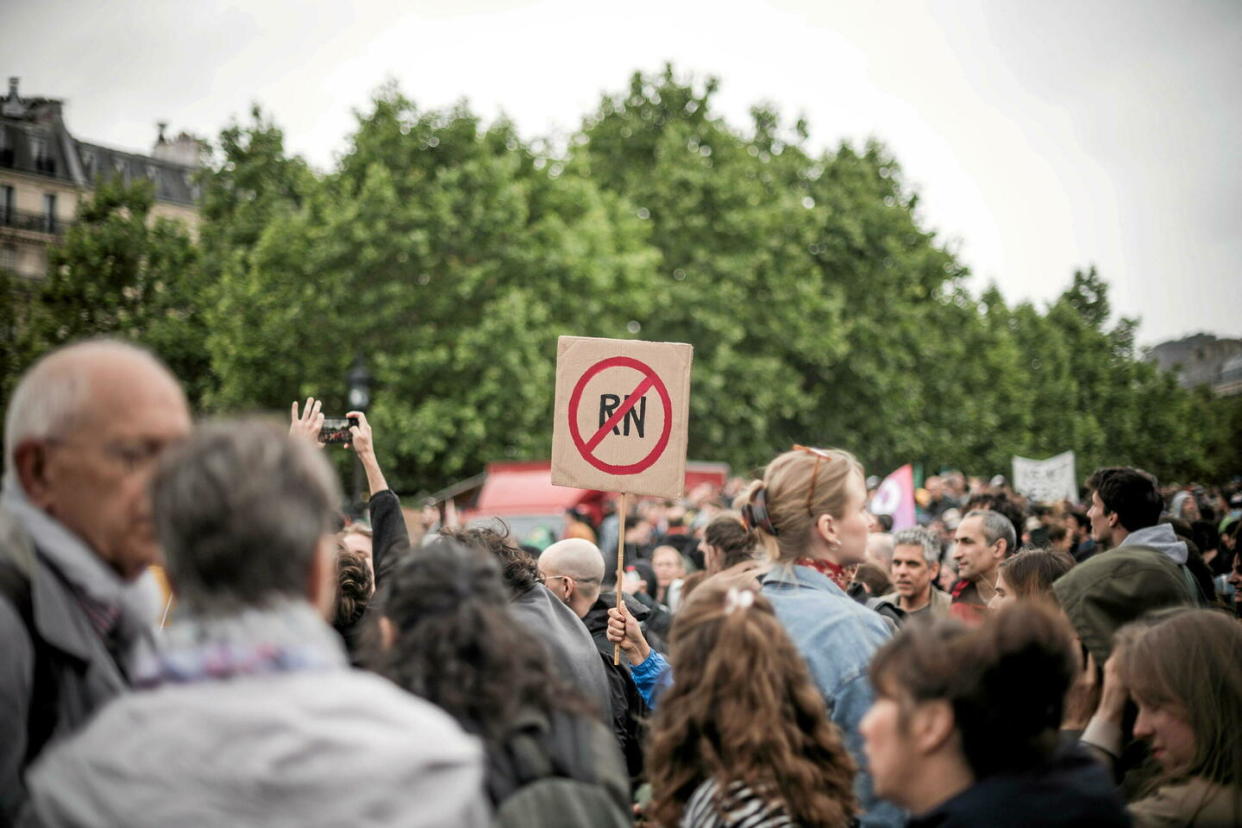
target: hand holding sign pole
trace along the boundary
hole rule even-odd
[[[553,484],[621,493],[618,533],[616,603],[621,608],[624,559],[624,522],[629,494],[643,494],[671,498],[679,497],[684,487],[692,346],[682,343],[664,343],[562,336],[558,341],[556,393],[553,430],[552,479]],[[614,663],[619,663],[619,647],[614,648]]]

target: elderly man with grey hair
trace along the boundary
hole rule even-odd
[[[892,564],[895,542],[893,534],[883,532],[873,532],[867,535],[865,554],[866,558],[888,573]]]
[[[970,623],[980,621],[987,611],[987,605],[994,594],[999,564],[1016,550],[1016,530],[1010,519],[1000,512],[989,510],[971,510],[960,522],[954,534],[953,558],[957,565],[959,580],[951,590],[952,602],[949,614]]]
[[[160,453],[190,433],[191,419],[182,389],[167,369],[150,352],[117,341],[99,340],[71,345],[46,354],[22,376],[8,402],[4,436],[4,478],[0,504],[0,825],[14,821],[26,797],[22,773],[44,748],[81,728],[99,707],[128,689],[130,654],[149,643],[153,621],[158,617],[158,590],[147,568],[160,560],[149,502],[148,484]]]
[[[893,536],[893,549],[890,573],[894,584],[894,592],[882,596],[881,600],[891,602],[904,613],[905,623],[915,620],[931,620],[948,615],[951,601],[949,595],[937,588],[935,581],[939,574],[940,547],[938,542],[928,530],[921,528],[911,528],[896,532]]]
[[[605,569],[603,554],[596,545],[583,539],[566,539],[550,545],[539,557],[538,566],[546,587],[583,620],[600,653],[609,685],[613,730],[626,761],[631,778],[638,781],[643,771],[643,720],[649,712],[634,682],[625,658],[619,664],[613,665],[613,645],[607,640],[608,608],[615,606],[616,593],[600,591]],[[623,594],[629,609],[638,618],[645,618],[649,611],[643,605]]]
[[[374,675],[350,669],[342,645],[323,617],[332,606],[335,586],[334,517],[342,496],[330,465],[315,447],[266,424],[240,422],[206,425],[165,457],[153,482],[153,515],[181,610],[156,651],[132,669],[137,691],[113,701],[73,738],[47,751],[28,775],[29,824],[99,826],[288,824],[293,825],[483,826],[490,820],[482,795],[482,750],[447,714]]]

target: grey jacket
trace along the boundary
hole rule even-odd
[[[483,793],[482,749],[447,714],[376,676],[347,668],[341,668],[257,675],[169,686],[127,694],[108,705],[80,735],[46,752],[29,774],[30,810],[21,825],[74,826],[306,826],[486,826],[491,818]]]
[[[97,709],[126,690],[126,681],[90,622],[65,578],[42,549],[38,549],[19,519],[8,510],[0,506],[0,565],[28,580],[31,618],[34,634],[44,642],[43,650],[48,656],[45,672],[47,684],[41,683],[37,699],[48,706],[36,716],[50,725],[46,744],[54,743],[83,726]],[[21,775],[41,745],[28,745],[28,728],[35,685],[35,643],[18,607],[0,596],[0,825],[14,820],[26,796]]]
[[[600,721],[610,725],[613,720],[610,687],[595,642],[583,621],[542,584],[537,584],[524,594],[513,600],[511,607],[513,613],[548,650],[554,670],[600,712]]]

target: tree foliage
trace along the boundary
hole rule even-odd
[[[877,141],[815,150],[805,121],[786,122],[771,107],[755,106],[745,130],[726,123],[713,109],[717,83],[680,80],[670,68],[654,75],[634,74],[627,90],[604,96],[562,148],[524,138],[505,119],[486,125],[465,105],[423,111],[391,84],[376,92],[334,168],[319,173],[286,151],[281,130],[258,110],[222,131],[212,166],[203,176],[202,222],[197,245],[171,225],[149,222],[150,193],[103,187],[65,243],[48,283],[27,298],[19,281],[3,282],[16,300],[0,317],[0,327],[24,333],[1,355],[8,378],[37,350],[79,335],[111,332],[148,342],[170,361],[211,411],[284,410],[289,400],[312,393],[326,398],[330,412],[344,412],[346,371],[363,354],[375,378],[372,413],[391,482],[401,491],[435,487],[476,472],[489,460],[548,456],[556,336],[568,334],[692,342],[695,347],[690,453],[747,470],[796,441],[850,447],[877,473],[910,461],[986,474],[1007,470],[1012,454],[1040,457],[1074,448],[1083,471],[1106,462],[1141,465],[1169,479],[1219,478],[1242,470],[1237,448],[1241,405],[1183,389],[1135,352],[1135,320],[1112,321],[1108,286],[1092,267],[1076,273],[1063,295],[1045,307],[1007,304],[995,287],[973,296],[954,251],[925,226],[897,160]]]
[[[102,336],[114,337],[141,343],[159,354],[183,382],[192,401],[197,401],[211,382],[211,368],[204,348],[206,332],[201,313],[203,294],[198,265],[200,252],[182,223],[150,216],[155,197],[150,181],[138,181],[130,185],[115,179],[102,181],[94,193],[79,203],[76,222],[68,231],[63,243],[50,249],[48,275],[37,282],[6,273],[2,276],[6,297],[0,323],[4,329],[4,397],[8,395],[21,372],[40,354],[69,341]]]

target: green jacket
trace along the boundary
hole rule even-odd
[[[1053,584],[1053,591],[1079,637],[1100,666],[1111,653],[1114,633],[1121,627],[1155,609],[1177,606],[1196,606],[1196,597],[1184,577],[1181,566],[1156,549],[1136,545],[1120,547],[1095,556],[1075,566]]]

